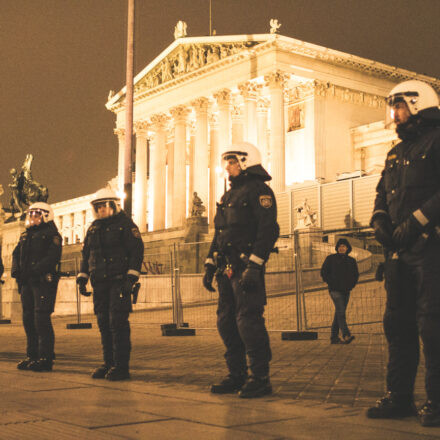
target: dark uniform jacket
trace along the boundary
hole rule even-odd
[[[348,292],[352,290],[357,283],[359,276],[358,268],[356,260],[348,255],[351,252],[352,248],[347,239],[339,239],[335,247],[336,251],[340,244],[345,244],[348,249],[345,254],[335,253],[327,256],[321,268],[321,277],[328,285],[330,291]]]
[[[117,214],[104,219],[95,220],[89,228],[86,235],[82,252],[81,272],[78,276],[87,278],[91,276],[92,282],[116,279],[122,279],[128,274],[139,276],[143,259],[144,245],[138,228],[132,220],[122,211]]]
[[[60,260],[62,250],[61,241],[61,237],[54,222],[50,221],[27,229],[21,234],[19,242],[13,252],[13,259],[12,263],[11,276],[22,282],[32,279],[33,280],[42,279],[49,274],[53,276],[57,275],[57,266]]]
[[[412,213],[420,209],[422,213],[429,221],[431,225],[439,225],[440,217],[440,128],[426,125],[420,127],[418,135],[402,141],[389,151],[381,178],[378,184],[373,216],[380,214],[388,214],[393,224],[397,225],[408,218]]]
[[[277,212],[276,203],[273,191],[265,182],[271,179],[269,175],[259,164],[249,168],[243,173],[231,180],[231,188],[223,196],[217,206],[217,212],[214,220],[215,226],[215,234],[208,255],[207,262],[213,263],[214,252],[227,256],[236,257],[244,254],[257,263],[262,264],[267,261],[279,234],[279,227],[277,223]]]

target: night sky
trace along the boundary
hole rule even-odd
[[[117,173],[117,139],[113,132],[116,117],[104,107],[110,90],[118,91],[123,87],[125,78],[126,25],[127,0],[0,0],[0,143],[0,182],[7,191],[1,200],[7,206],[9,199],[9,168],[20,168],[27,153],[34,154],[33,177],[49,187],[50,203],[92,193]],[[218,35],[235,34],[269,33],[269,20],[276,17],[281,24],[280,34],[440,78],[440,0],[212,0],[213,27]],[[135,74],[141,70],[174,40],[174,27],[178,20],[186,21],[188,36],[209,35],[209,0],[136,0]]]

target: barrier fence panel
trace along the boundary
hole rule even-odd
[[[179,283],[178,295],[182,312],[182,316],[183,322],[194,328],[216,328],[216,312],[218,295],[218,291],[215,280],[213,286],[217,292],[209,292],[203,287],[202,280],[204,272],[204,262],[209,251],[210,243],[206,242],[196,242],[194,243],[180,243],[175,247],[176,255],[176,262],[178,263]]]
[[[133,312],[130,317],[131,322],[139,324],[165,324],[174,322],[174,317],[173,315],[175,304],[173,300],[173,275],[174,257],[172,248],[165,247],[156,252],[149,252],[145,254],[141,269],[140,286],[138,294],[137,303],[133,305]]]
[[[322,282],[320,275],[321,266],[328,255],[336,252],[335,245],[340,238],[346,238],[352,246],[351,256],[356,259],[360,275],[358,284],[351,293],[346,315],[348,324],[357,326],[356,331],[380,331],[386,300],[386,296],[383,282],[375,281],[375,274],[379,263],[383,261],[383,250],[374,239],[371,231],[366,228],[358,228],[330,231],[298,231],[298,238],[302,269],[301,273],[303,288],[300,294],[304,298],[305,314],[304,320],[307,329],[330,328],[333,320],[334,312],[334,306],[329,295],[327,285]]]

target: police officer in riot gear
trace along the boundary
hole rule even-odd
[[[129,361],[131,348],[130,335],[129,314],[131,310],[131,294],[133,286],[138,280],[143,259],[144,245],[138,228],[135,224],[120,208],[120,202],[115,192],[107,187],[98,191],[91,202],[96,219],[88,229],[82,252],[82,260],[80,272],[77,277],[80,293],[85,296],[89,295],[86,288],[89,277],[93,288],[94,311],[96,315],[101,335],[104,363],[92,372],[92,379],[105,378],[112,381],[129,379]]]
[[[423,343],[426,371],[425,385],[428,399],[418,413],[422,426],[440,426],[440,237],[438,232],[440,223],[440,115],[438,95],[428,84],[421,81],[412,80],[401,83],[392,89],[387,100],[391,118],[401,141],[388,152],[382,176],[378,184],[374,210],[371,222],[377,239],[386,249],[385,277],[387,294],[387,301],[384,319],[384,329],[389,347],[389,357],[387,379],[388,393],[366,412],[369,418],[397,418],[416,414],[413,398],[414,385],[419,359],[419,335]]]
[[[23,316],[23,324],[27,339],[27,358],[21,361],[16,367],[21,370],[44,371],[51,371],[53,366],[54,352],[54,333],[51,321],[51,315],[54,310],[57,288],[59,279],[58,268],[61,256],[61,237],[53,220],[54,216],[52,208],[47,203],[35,202],[28,208],[26,222],[26,230],[21,234],[19,242],[13,252],[11,276],[16,279],[21,297]]]
[[[270,394],[272,390],[269,378],[269,363],[271,359],[271,350],[263,316],[266,297],[264,278],[265,265],[279,235],[275,197],[272,190],[265,182],[272,179],[262,166],[260,153],[254,145],[244,142],[230,147],[221,155],[229,175],[230,188],[221,198],[214,221],[215,225],[215,234],[205,264],[205,272],[203,283],[207,290],[213,291],[212,282],[215,274],[219,292],[217,327],[226,347],[225,357],[229,375],[219,383],[212,386],[211,391],[218,394],[239,392],[241,398],[251,398]],[[246,354],[248,358],[252,376],[248,377]]]

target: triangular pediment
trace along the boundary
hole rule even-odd
[[[209,65],[247,50],[259,43],[256,41],[241,41],[239,42],[211,43],[205,43],[179,44],[172,52],[165,56],[140,79],[136,83],[135,90],[145,88],[153,88],[157,86]]]
[[[191,73],[220,61],[236,56],[241,53],[247,53],[249,49],[259,44],[266,42],[270,37],[269,33],[260,35],[224,36],[185,38],[180,38],[175,41],[138,74],[134,79],[134,95],[146,89],[150,90],[182,77],[187,74]],[[106,106],[110,107],[117,103],[125,94],[125,88],[115,95],[109,95],[109,100]]]

